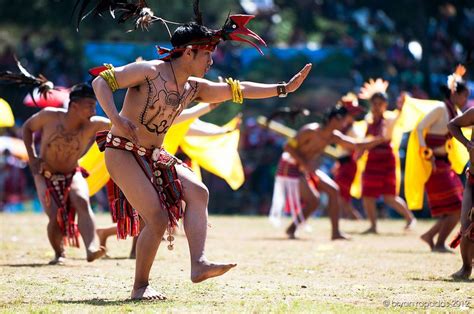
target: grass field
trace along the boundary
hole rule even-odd
[[[431,225],[431,221],[419,222],[416,232],[406,233],[402,232],[404,221],[380,221],[379,227],[380,235],[359,235],[367,226],[367,222],[342,221],[342,229],[353,235],[353,241],[329,241],[329,221],[324,218],[311,220],[312,233],[300,232],[300,240],[285,240],[283,231],[272,227],[264,217],[211,217],[207,246],[207,255],[211,260],[237,262],[239,266],[223,276],[200,284],[191,284],[187,243],[183,236],[178,236],[174,251],[168,251],[164,244],[160,248],[152,271],[151,284],[167,295],[168,301],[142,303],[127,301],[133,279],[134,261],[127,259],[132,240],[118,242],[115,238],[108,240],[110,258],[90,263],[85,262],[85,250],[68,248],[68,264],[64,266],[47,266],[52,256],[46,233],[46,216],[27,214],[16,215],[0,214],[1,263],[0,268],[0,312],[7,312],[157,312],[279,313],[288,312],[346,312],[355,310],[364,312],[393,311],[472,311],[474,307],[474,282],[455,282],[448,276],[461,266],[459,250],[454,254],[431,253],[426,245],[418,239],[419,235]],[[98,215],[98,225],[110,225],[110,216]]]

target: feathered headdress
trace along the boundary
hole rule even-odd
[[[90,14],[101,16],[108,11],[115,20],[116,13],[120,14],[118,22],[123,23],[129,20],[134,20],[134,30],[139,28],[144,29],[148,29],[154,22],[158,21],[164,24],[171,38],[171,32],[167,24],[183,25],[184,23],[173,22],[154,15],[153,11],[149,7],[145,0],[95,0],[92,8],[86,13],[87,8],[90,7],[91,0],[76,0],[74,11],[78,11],[76,27],[79,28],[79,24]],[[210,38],[197,39],[188,43],[183,47],[174,47],[171,49],[157,47],[159,55],[167,55],[163,59],[169,59],[173,53],[185,50],[189,46],[193,48],[213,51],[221,41],[229,40],[245,42],[252,45],[262,54],[262,50],[253,42],[246,38],[248,37],[254,39],[259,43],[266,46],[265,41],[252,31],[246,27],[247,23],[255,17],[252,15],[229,15],[222,28],[218,30],[212,30],[213,34]],[[202,18],[202,14],[199,8],[199,0],[193,0],[193,8],[195,16],[195,22],[200,25],[203,25]]]
[[[351,115],[357,115],[363,112],[364,110],[359,104],[357,96],[353,93],[349,92],[340,99],[338,103],[346,108]]]
[[[462,83],[463,81],[463,76],[466,72],[466,68],[463,65],[459,64],[456,68],[455,72],[448,76],[447,83],[448,88],[450,89],[452,93],[456,92],[458,83]]]
[[[367,100],[371,98],[374,94],[378,93],[385,94],[387,90],[389,85],[388,81],[386,81],[380,78],[375,79],[377,80],[369,79],[369,81],[364,83],[359,92],[358,97],[361,99]]]
[[[20,87],[27,87],[35,105],[37,105],[34,99],[33,94],[33,90],[37,88],[40,95],[46,99],[50,90],[54,89],[54,84],[41,74],[37,77],[29,73],[21,64],[19,60],[15,56],[15,61],[20,72],[14,73],[10,71],[6,71],[0,72],[0,82],[7,84],[12,84],[16,85]]]

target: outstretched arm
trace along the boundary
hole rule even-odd
[[[470,108],[465,112],[461,115],[451,120],[448,124],[448,129],[453,136],[458,140],[470,151],[474,148],[474,144],[470,140],[466,138],[462,132],[461,127],[469,127],[474,125],[474,108]]]
[[[226,101],[232,99],[232,92],[227,83],[220,83],[212,82],[204,79],[192,78],[197,81],[200,87],[197,97],[197,100],[205,102],[214,103]],[[277,90],[277,86],[280,84],[268,84],[245,81],[244,82],[240,82],[243,98],[254,99],[258,99],[274,97],[278,95]],[[292,93],[298,89],[306,78],[313,64],[307,64],[304,68],[295,75],[285,86],[287,93]]]
[[[182,112],[174,121],[173,124],[176,124],[192,118],[197,118],[210,112],[219,106],[222,103],[211,103],[213,104],[205,103],[200,103],[191,108],[185,109]]]
[[[333,134],[335,143],[340,145],[345,148],[351,150],[365,150],[370,149],[386,141],[385,137],[379,136],[371,139],[367,139],[359,141],[352,137],[345,135],[339,131],[334,131]]]

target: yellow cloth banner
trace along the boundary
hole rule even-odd
[[[13,114],[10,106],[4,99],[0,98],[0,127],[13,127],[15,123]]]
[[[426,114],[432,110],[441,101],[431,100],[424,100],[407,97],[402,111],[403,117],[403,125],[405,132],[411,131],[409,138],[407,149],[405,171],[405,196],[409,210],[419,210],[423,208],[424,186],[431,174],[432,168],[431,162],[427,161],[420,156],[420,146],[417,134],[416,127]],[[461,143],[453,138],[447,142],[446,146],[450,162],[454,171],[459,174],[463,171],[466,164],[469,159],[467,151]],[[462,129],[465,137],[470,138],[471,129]],[[423,132],[424,136],[427,132],[425,129]]]
[[[241,132],[237,129],[225,134],[210,136],[187,136],[181,144],[182,149],[192,160],[194,165],[195,163],[206,170],[224,179],[232,189],[237,190],[243,184],[245,179],[242,165],[238,151],[238,145]],[[234,129],[241,118],[236,117],[223,127],[230,129]]]
[[[84,168],[89,172],[89,176],[86,180],[88,184],[89,188],[89,195],[91,196],[98,192],[108,181],[111,178],[106,168],[104,153],[100,152],[98,147],[95,142],[88,151],[79,161],[79,165]]]
[[[199,166],[216,175],[222,178],[235,190],[239,188],[244,182],[244,175],[242,166],[237,149],[240,136],[240,130],[235,130],[226,134],[211,136],[201,136],[185,137],[191,125],[196,119],[188,119],[171,127],[167,133],[162,146],[171,154],[175,154],[180,145],[183,150],[193,161],[193,169],[196,170],[196,174],[200,178]],[[80,160],[79,164],[87,170],[90,175],[87,179],[89,187],[89,195],[91,196],[98,192],[107,182],[110,176],[106,168],[104,154],[99,151],[96,142]],[[235,118],[225,126],[232,130],[237,124],[239,118]]]

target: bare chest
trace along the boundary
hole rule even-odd
[[[309,136],[301,140],[298,146],[302,155],[308,160],[311,160],[316,158],[323,152],[325,147],[329,144],[329,139],[326,139],[317,135],[317,134],[312,135],[314,136]]]
[[[77,130],[67,130],[64,125],[60,123],[56,124],[51,124],[42,130],[41,137],[41,143],[40,154],[44,161],[53,166],[57,164],[67,164],[76,163],[80,156],[85,152],[93,137],[92,133],[84,127]]]
[[[147,80],[137,88],[131,88],[127,93],[122,113],[128,117],[132,117],[134,121],[138,122],[139,132],[143,137],[160,137],[164,136],[171,126],[176,118],[187,106],[191,102],[195,99],[197,91],[197,85],[189,82],[186,83],[182,89],[176,87],[175,83],[164,79],[159,73],[155,78]]]

